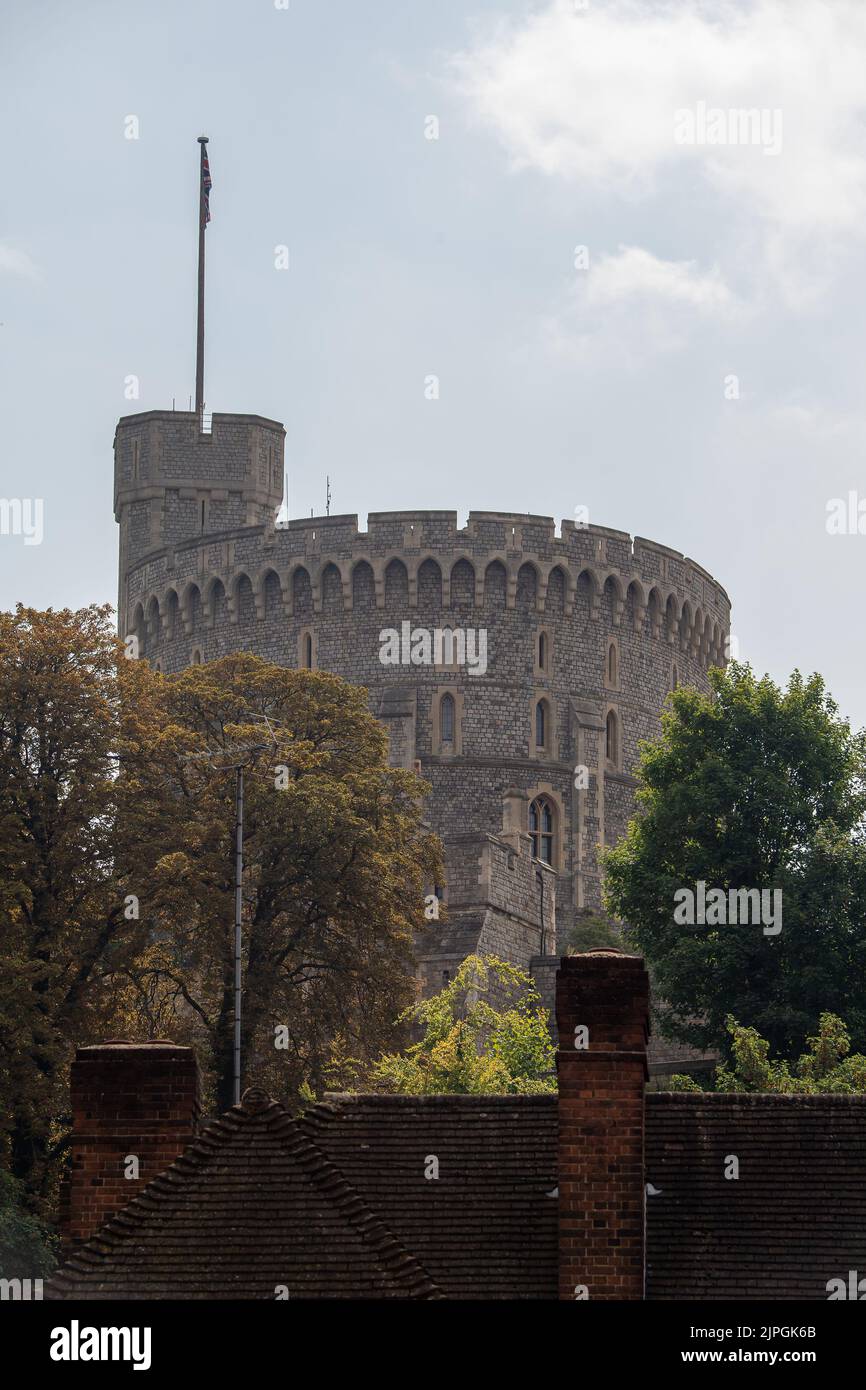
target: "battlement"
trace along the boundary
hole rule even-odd
[[[466,526],[458,527],[456,511],[413,510],[368,513],[366,530],[360,528],[357,514],[296,518],[280,529],[291,534],[301,533],[324,550],[328,543],[353,544],[361,555],[364,546],[411,550],[429,548],[458,550],[472,542],[492,552],[516,554],[539,549],[586,560],[610,560],[621,565],[631,560],[634,568],[640,568],[642,554],[659,558],[711,582],[723,600],[729,599],[725,590],[703,567],[682,552],[646,538],[616,529],[593,524],[581,525],[564,518],[558,528],[555,518],[533,514],[477,511],[469,513]],[[664,571],[667,565],[660,563],[658,569]]]
[[[570,537],[592,537],[598,542],[608,541],[624,546],[633,554],[636,548],[646,548],[678,560],[684,560],[682,552],[642,537],[631,537],[628,532],[594,524],[582,525],[565,518],[558,525],[554,517],[525,513],[471,511],[464,527],[458,526],[458,512],[450,510],[407,510],[368,513],[366,530],[360,527],[357,513],[291,519],[281,530],[351,535],[361,541],[390,541],[397,532],[405,540],[420,545],[450,539],[455,546],[466,540],[477,540],[488,546],[520,551],[524,535],[536,542],[561,545],[568,549]]]
[[[553,518],[510,513],[472,512],[463,528],[452,510],[370,513],[366,530],[360,530],[356,514],[296,519],[275,529],[272,514],[256,527],[214,527],[217,493],[208,503],[208,521],[200,534],[174,536],[171,546],[143,550],[122,576],[127,589],[121,600],[127,631],[139,630],[145,616],[152,627],[167,604],[176,606],[190,633],[197,602],[208,620],[223,597],[233,622],[247,593],[260,618],[276,598],[287,619],[330,612],[352,613],[358,606],[405,612],[431,606],[448,611],[529,608],[540,615],[585,613],[590,621],[604,616],[606,626],[641,632],[648,621],[650,635],[700,651],[704,662],[722,663],[731,605],[724,589],[704,568],[675,549],[610,528],[562,522],[559,536]],[[174,511],[184,499],[180,489]]]

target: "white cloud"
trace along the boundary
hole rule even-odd
[[[737,311],[736,301],[716,266],[708,273],[701,273],[694,261],[666,261],[639,247],[620,246],[617,255],[603,255],[589,269],[586,282],[586,299],[589,305],[597,308],[610,306],[638,298],[649,299],[712,314],[731,315]]]
[[[7,273],[33,279],[39,278],[36,266],[27,254],[0,242],[0,273]]]
[[[573,287],[563,305],[543,318],[541,335],[544,348],[555,357],[576,365],[640,367],[648,357],[678,351],[686,345],[697,323],[723,325],[744,318],[748,311],[727,286],[717,266],[703,273],[695,262],[662,260],[641,247],[620,246],[616,253],[593,258],[588,269],[577,272]]]
[[[514,171],[531,170],[603,193],[644,200],[667,190],[677,180],[696,191],[692,235],[718,236],[720,220],[731,219],[728,240],[732,255],[753,242],[761,274],[768,274],[792,302],[824,288],[836,263],[866,227],[866,82],[866,4],[861,0],[755,0],[746,3],[694,0],[615,0],[576,11],[572,0],[553,0],[544,10],[512,23],[500,24],[452,59],[452,72],[472,114],[502,143]],[[769,156],[760,144],[679,144],[674,136],[676,112],[699,107],[729,111],[752,109],[781,113],[781,152]]]
[[[829,408],[813,397],[793,396],[770,407],[765,414],[768,425],[799,440],[808,439],[812,444],[826,446],[838,451],[841,458],[850,457],[858,461],[858,473],[862,478],[862,466],[859,462],[866,447],[866,424],[861,415],[855,412]],[[815,456],[815,466],[824,469],[827,465],[827,453],[822,451]]]

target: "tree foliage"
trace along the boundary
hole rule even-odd
[[[583,952],[602,947],[615,947],[623,950],[626,943],[622,932],[617,930],[608,918],[600,914],[586,911],[580,914],[568,934],[566,946],[575,952]]]
[[[20,609],[0,616],[0,1102],[3,1158],[33,1207],[52,1205],[68,1132],[68,1065],[75,1046],[110,1036],[168,1036],[197,1045],[210,1085],[210,1103],[231,1104],[235,787],[236,749],[263,744],[263,714],[275,725],[277,746],[250,757],[246,785],[243,1057],[246,1077],[291,1100],[305,1082],[318,1090],[336,1047],[369,1061],[401,1039],[393,1024],[412,998],[413,934],[424,927],[424,894],[441,875],[440,848],[421,821],[423,782],[386,764],[386,735],[368,710],[365,693],[325,673],[284,670],[245,653],[167,678],[124,658],[105,607],[74,613]]]
[[[367,707],[366,693],[327,673],[286,670],[241,653],[160,682],[163,719],[150,775],[173,792],[150,836],[160,851],[141,906],[159,927],[147,969],[131,972],[136,987],[151,977],[167,989],[173,1008],[185,1013],[213,1060],[219,1108],[230,1103],[233,1014],[233,862],[235,787],[233,750],[268,741],[256,716],[269,716],[277,746],[253,762],[245,776],[245,882],[243,1051],[249,1075],[287,1095],[306,1081],[317,1091],[331,1062],[334,1040],[364,1061],[378,1054],[411,996],[414,934],[424,927],[423,896],[442,868],[437,841],[422,828],[419,794],[423,785],[413,774],[386,766],[386,735]]]
[[[21,1184],[7,1171],[0,1170],[0,1278],[17,1279],[35,1279],[47,1277],[54,1269],[57,1257],[57,1237],[46,1223],[27,1209]]]
[[[843,1021],[830,1012],[821,1013],[817,1034],[807,1039],[807,1050],[793,1066],[783,1060],[770,1060],[770,1044],[755,1029],[742,1026],[731,1016],[725,1021],[731,1040],[731,1062],[716,1069],[713,1088],[719,1092],[797,1094],[866,1094],[866,1055],[850,1054],[850,1037]],[[700,1087],[687,1076],[673,1076],[670,1089],[682,1091],[700,1091]]]
[[[141,808],[133,802],[127,809],[122,833],[118,824],[123,785],[118,775],[118,752],[139,718],[148,718],[145,673],[128,662],[120,672],[107,608],[43,613],[20,607],[15,614],[0,614],[0,1048],[0,1107],[10,1170],[25,1182],[30,1197],[48,1198],[65,1135],[53,1122],[68,1113],[68,1062],[72,1041],[88,1041],[107,1019],[109,999],[103,989],[106,973],[133,961],[144,940],[142,924],[124,916],[122,862],[135,844],[141,859],[146,857]]]
[[[862,987],[866,958],[866,854],[862,829],[866,799],[866,745],[862,734],[853,734],[816,674],[807,680],[795,672],[784,690],[735,663],[727,670],[710,671],[711,695],[683,686],[672,694],[659,739],[642,747],[636,813],[626,837],[606,855],[607,906],[629,925],[652,967],[660,995],[666,1002],[661,1028],[668,1036],[699,1046],[727,1050],[726,1015],[732,1014],[761,1033],[775,1051],[792,1056],[825,1010],[846,1017],[857,1047],[866,1045],[866,999]],[[702,881],[722,889],[782,890],[782,931],[765,935],[760,925],[687,925],[674,921],[674,893]]]
[[[538,1094],[555,1092],[555,1051],[549,1029],[549,1016],[528,973],[493,956],[467,956],[454,978],[439,993],[414,1005],[404,1017],[422,1031],[421,1039],[401,1053],[384,1055],[372,1070],[370,1079],[375,1089],[404,1094]]]

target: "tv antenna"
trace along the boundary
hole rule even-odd
[[[278,747],[277,732],[267,714],[244,714],[245,722],[263,724],[266,737],[261,741],[245,744],[232,745],[192,755],[190,760],[207,760],[219,772],[235,771],[235,904],[234,927],[234,1031],[233,1054],[233,1104],[239,1104],[241,1095],[241,1030],[242,1008],[242,892],[244,861],[244,775],[247,768],[253,766],[263,752],[275,753]]]

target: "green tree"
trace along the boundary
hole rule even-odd
[[[127,804],[120,833],[119,812],[127,790],[137,779],[131,751],[128,777],[119,777],[118,754],[140,720],[145,728],[153,711],[148,702],[148,673],[137,663],[123,661],[107,607],[45,613],[19,606],[15,613],[0,613],[0,1068],[0,1143],[6,1165],[22,1183],[26,1201],[39,1208],[52,1197],[67,1134],[58,1117],[68,1118],[68,1063],[72,1041],[88,1042],[100,1032],[111,1011],[105,976],[133,959],[144,941],[143,925],[125,913],[124,864],[134,848],[138,878],[144,877],[147,848],[145,809],[134,795]]]
[[[844,1023],[836,1015],[826,1012],[821,1014],[817,1034],[807,1039],[807,1050],[792,1067],[784,1060],[770,1060],[770,1044],[755,1029],[742,1026],[731,1016],[725,1022],[731,1039],[731,1064],[717,1068],[713,1088],[719,1092],[795,1094],[866,1094],[866,1056],[859,1054],[850,1055],[850,1037]],[[701,1089],[687,1076],[673,1076],[670,1089],[696,1091]]]
[[[232,750],[263,743],[262,715],[271,720],[277,745],[252,764],[246,776],[242,1048],[246,1076],[286,1097],[305,1084],[318,1092],[344,1053],[368,1063],[395,1039],[394,1021],[412,998],[415,934],[425,928],[424,896],[441,876],[440,842],[423,827],[421,797],[425,785],[412,773],[387,766],[387,736],[368,708],[366,692],[326,673],[275,667],[250,654],[237,654],[158,681],[162,712],[160,741],[153,747],[141,795],[158,810],[150,830],[150,852],[157,864],[142,886],[141,907],[157,929],[147,962],[139,962],[128,972],[135,989],[152,992],[186,1021],[213,1064],[218,1109],[232,1104],[235,783]]]
[[[439,843],[422,827],[419,778],[386,765],[386,734],[367,708],[365,693],[325,673],[286,671],[244,654],[169,679],[124,656],[107,608],[44,613],[22,608],[0,616],[0,1154],[29,1210],[42,1214],[54,1204],[69,1131],[69,1065],[75,1046],[109,1036],[167,1036],[198,1045],[210,1085],[210,1103],[231,1104],[234,787],[231,746],[263,740],[260,716],[268,715],[278,729],[276,751],[248,774],[244,949],[244,1075],[289,1098],[306,1080],[318,1090],[327,1067],[348,1050],[366,1064],[400,1039],[393,1022],[412,997],[413,935],[424,926],[424,893],[442,876]]]
[[[606,906],[629,925],[637,945],[645,952],[663,1001],[662,1030],[671,1038],[728,1052],[725,1018],[730,1013],[760,1033],[777,1053],[793,1055],[827,1009],[847,1018],[856,1046],[866,1046],[866,998],[861,987],[866,963],[866,855],[862,830],[866,799],[866,745],[863,734],[853,734],[816,674],[806,681],[796,671],[784,690],[736,662],[725,671],[710,671],[711,695],[683,686],[672,694],[659,739],[642,747],[636,814],[624,839],[606,855]],[[774,936],[751,924],[714,926],[678,923],[674,917],[675,892],[702,882],[721,889],[781,890],[782,930]]]
[[[24,1204],[22,1186],[9,1172],[0,1170],[0,1278],[15,1279],[31,1279],[47,1277],[56,1266],[57,1239],[45,1222],[32,1214]]]
[[[550,1033],[549,1017],[528,974],[496,957],[471,955],[464,960],[455,977],[439,993],[414,1005],[403,1017],[424,1031],[420,1041],[407,1047],[404,1053],[383,1055],[372,1070],[370,1080],[376,1090],[407,1094],[538,1094],[555,1092],[555,1052]]]
[[[628,949],[627,943],[621,931],[617,930],[608,918],[600,914],[584,911],[571,928],[568,934],[566,946],[576,952],[583,952],[602,947],[615,947],[619,949]]]

